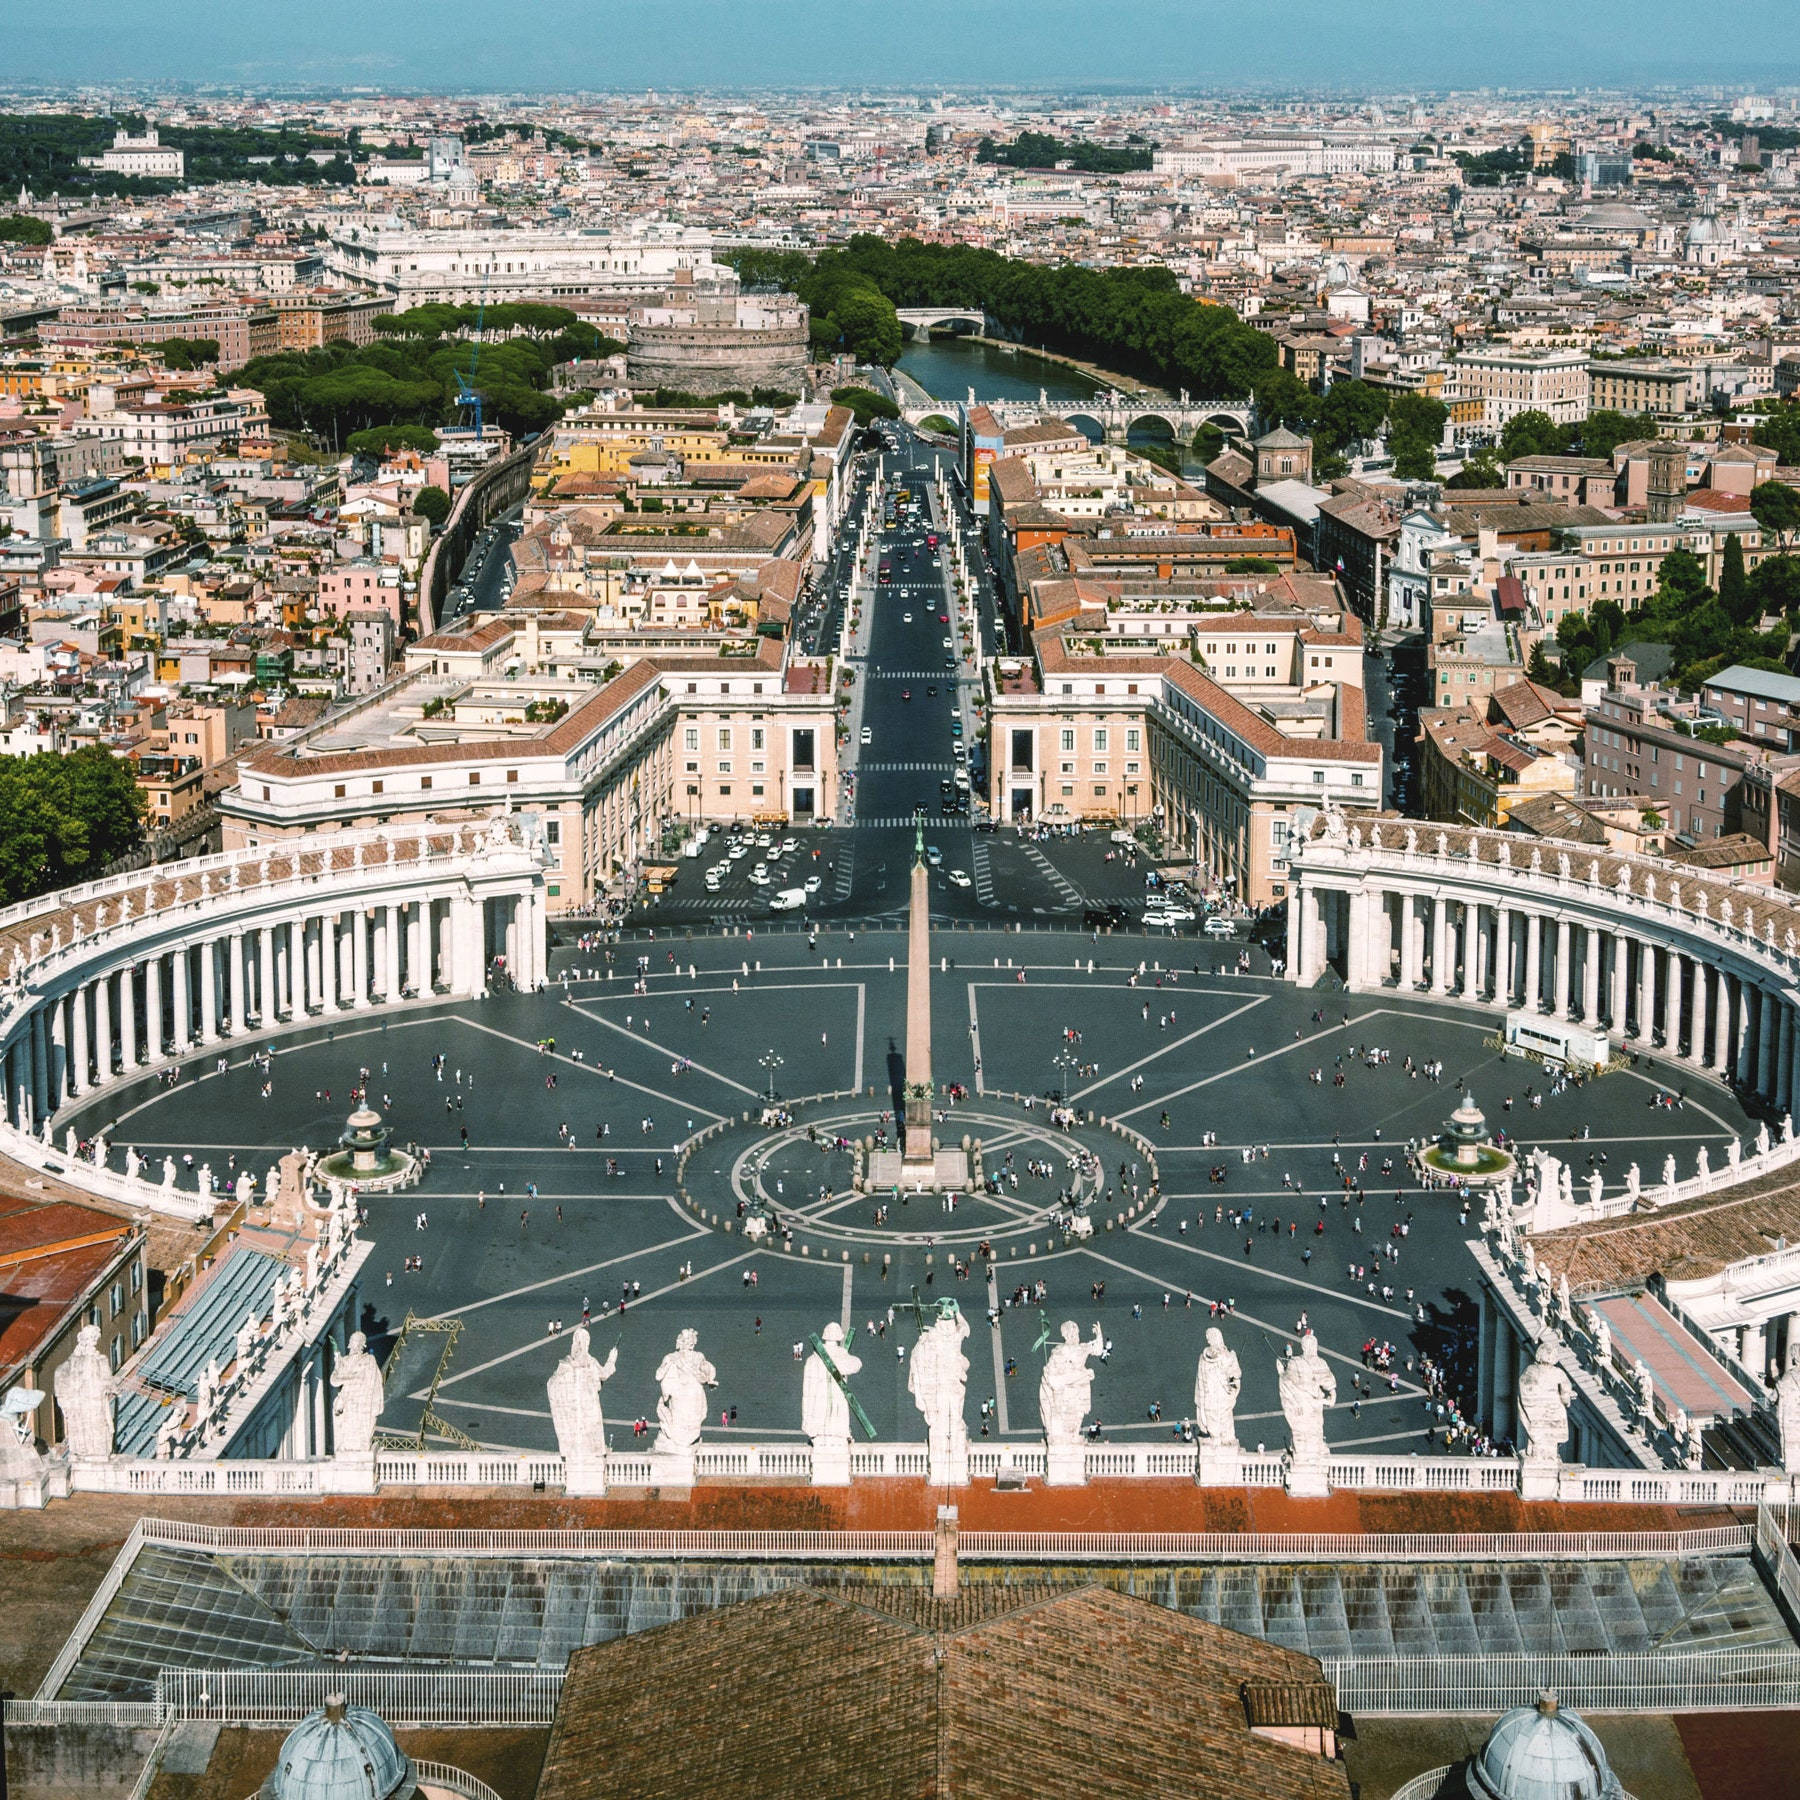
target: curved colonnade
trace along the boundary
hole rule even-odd
[[[1734,1086],[1781,1116],[1795,1111],[1800,1004],[1800,912],[1779,896],[1662,861],[1548,845],[1493,830],[1378,822],[1366,828],[1332,816],[1292,847],[1288,904],[1289,976],[1310,987],[1334,966],[1351,992],[1412,994],[1543,1016],[1607,1032],[1617,1049],[1647,1053]]]
[[[210,1195],[175,1189],[171,1165],[159,1183],[56,1152],[53,1127],[58,1110],[108,1086],[244,1039],[402,1001],[479,995],[499,960],[515,985],[535,988],[544,978],[547,940],[542,849],[535,818],[515,815],[468,823],[350,833],[235,851],[72,888],[0,912],[0,1150],[114,1200],[194,1216],[210,1207]]]

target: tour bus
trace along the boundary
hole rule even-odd
[[[1566,1066],[1606,1068],[1611,1056],[1610,1038],[1604,1029],[1562,1021],[1529,1011],[1517,1011],[1506,1014],[1505,1047],[1508,1054],[1517,1054]]]
[[[926,541],[928,550],[936,550],[938,546],[938,537],[936,533],[928,533]]]

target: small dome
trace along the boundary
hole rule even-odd
[[[1720,234],[1716,219],[1708,214],[1704,214],[1691,221],[1686,234],[1686,242],[1690,245],[1699,246],[1714,243]]]
[[[1561,1708],[1553,1694],[1545,1694],[1535,1706],[1515,1708],[1499,1718],[1482,1750],[1469,1766],[1469,1787],[1482,1800],[1619,1800],[1623,1793],[1598,1738],[1576,1713]]]
[[[341,1695],[328,1696],[324,1708],[308,1716],[285,1738],[276,1767],[262,1787],[259,1800],[386,1800],[414,1791],[413,1770],[384,1721],[370,1709],[348,1706]]]

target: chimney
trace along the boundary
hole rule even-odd
[[[933,1585],[934,1598],[944,1600],[956,1598],[959,1590],[958,1563],[958,1513],[955,1505],[939,1505],[936,1516]]]

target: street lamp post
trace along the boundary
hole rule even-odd
[[[759,1060],[761,1065],[767,1073],[767,1101],[772,1104],[776,1096],[775,1079],[777,1070],[784,1065],[784,1058],[771,1047]]]
[[[1079,1059],[1070,1047],[1066,1046],[1052,1058],[1053,1064],[1062,1077],[1058,1085],[1058,1096],[1066,1102],[1072,1089],[1072,1078],[1079,1065]]]

